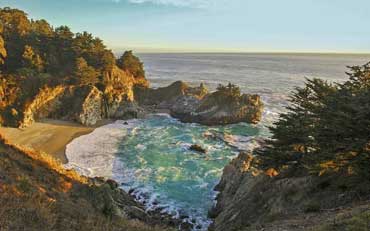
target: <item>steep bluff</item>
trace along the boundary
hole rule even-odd
[[[209,230],[220,231],[227,230],[231,231],[240,230],[338,230],[334,227],[343,227],[343,230],[362,230],[367,227],[365,223],[370,210],[368,191],[370,187],[369,183],[360,182],[354,177],[337,175],[319,176],[294,173],[288,173],[272,177],[270,172],[264,172],[253,167],[258,161],[258,157],[254,157],[249,153],[240,153],[238,157],[233,160],[224,169],[221,181],[214,190],[219,191],[216,206],[210,211],[209,216],[215,220]],[[358,227],[353,229],[349,227]]]

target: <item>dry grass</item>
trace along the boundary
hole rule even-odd
[[[0,134],[0,143],[3,143],[9,147],[19,151],[25,154],[29,157],[35,160],[45,164],[48,167],[53,170],[60,174],[64,175],[74,180],[78,181],[82,183],[87,183],[87,178],[80,175],[74,170],[71,170],[65,169],[60,161],[56,159],[52,156],[46,153],[41,151],[37,151],[33,149],[14,144],[12,144],[7,140]]]
[[[88,178],[79,175],[74,171],[65,170],[59,162],[45,153],[39,152],[10,144],[0,135],[0,231],[35,230],[79,230],[99,231],[103,230],[112,231],[120,230],[125,231],[153,231],[166,230],[165,228],[148,225],[139,221],[126,219],[120,216],[108,216],[95,204],[98,202],[104,206],[104,201],[97,195],[104,196],[96,192],[100,189],[87,184]]]

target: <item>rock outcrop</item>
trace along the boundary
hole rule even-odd
[[[245,94],[235,100],[229,101],[222,99],[217,101],[217,92],[208,95],[201,99],[191,96],[185,96],[178,98],[171,108],[170,112],[172,116],[179,119],[183,122],[193,122],[208,125],[215,125],[230,124],[242,122],[253,123],[257,123],[261,120],[263,109],[263,103],[258,95],[249,95]]]
[[[246,94],[240,95],[230,96],[220,91],[209,93],[202,83],[199,87],[191,87],[180,81],[179,81],[172,84],[167,87],[155,89],[144,89],[140,88],[135,90],[135,97],[139,104],[144,106],[151,106],[157,109],[167,109],[173,117],[177,118],[183,122],[192,122],[207,125],[216,125],[237,123],[241,122],[258,123],[261,118],[263,110],[263,103],[258,95],[250,95]]]
[[[32,124],[36,120],[46,118],[50,118],[66,120],[73,120],[85,125],[93,125],[98,121],[102,119],[102,105],[103,93],[93,86],[71,86],[67,87],[63,86],[58,86],[54,88],[47,88],[41,89],[30,104],[26,105],[23,114],[23,119],[21,120],[20,127],[26,127]]]
[[[191,87],[185,83],[181,81],[177,81],[168,86],[156,89],[147,88],[141,87],[137,87],[135,90],[135,98],[138,103],[142,105],[149,106],[154,106],[159,109],[170,109],[176,102],[179,98],[187,96],[191,96],[201,100],[204,96],[208,94],[208,90],[207,90],[202,83],[199,87]]]

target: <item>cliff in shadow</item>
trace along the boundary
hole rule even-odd
[[[370,218],[370,198],[369,194],[370,182],[364,182],[359,178],[341,174],[334,175],[318,176],[301,174],[292,172],[273,177],[272,171],[263,172],[252,167],[252,162],[257,160],[248,153],[240,153],[238,157],[225,167],[221,181],[214,189],[220,192],[217,197],[217,204],[209,213],[210,217],[215,219],[209,230],[219,231],[226,230],[234,231],[239,230],[312,230],[368,230]]]

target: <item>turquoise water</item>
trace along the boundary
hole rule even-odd
[[[205,230],[211,221],[207,217],[208,211],[214,203],[216,193],[213,189],[220,179],[224,166],[230,162],[241,150],[250,150],[258,145],[257,137],[268,136],[267,130],[260,126],[243,123],[225,126],[209,127],[196,124],[182,123],[166,114],[156,114],[144,119],[129,120],[127,125],[123,120],[96,129],[94,132],[76,139],[67,146],[66,154],[69,161],[67,167],[75,168],[83,174],[89,176],[101,176],[113,179],[120,183],[122,188],[136,197],[138,201],[143,202],[149,210],[156,210],[167,213],[191,223],[199,230]],[[197,144],[208,150],[206,154],[188,150],[192,144]]]
[[[224,166],[238,154],[238,148],[227,145],[222,139],[213,138],[210,134],[230,134],[244,136],[261,136],[258,127],[245,124],[233,125],[221,127],[208,127],[195,124],[185,124],[166,116],[157,115],[141,122],[126,136],[120,146],[117,155],[128,171],[133,171],[122,182],[126,190],[133,189],[135,194],[142,202],[147,203],[150,209],[159,209],[179,217],[188,217],[188,221],[196,220],[195,224],[208,224],[207,213],[214,203],[215,192],[212,190],[219,180]],[[193,144],[199,144],[207,150],[206,154],[197,153],[188,149]]]

